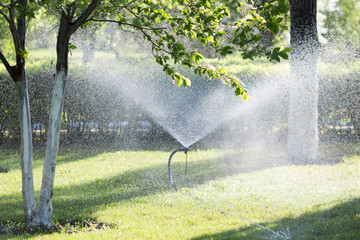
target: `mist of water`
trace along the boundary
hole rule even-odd
[[[160,70],[155,67],[150,71],[144,72],[144,70],[138,71],[136,75],[127,73],[123,75],[118,73],[114,70],[106,69],[105,73],[97,71],[103,76],[107,76],[108,83],[114,84],[114,87],[119,88],[119,94],[125,95],[129,100],[134,102],[150,115],[152,119],[184,146],[188,147],[200,140],[222,124],[237,116],[238,112],[238,107],[244,104],[240,99],[235,97],[231,89],[219,82],[213,80],[199,79],[193,82],[192,86],[185,89],[176,87],[169,78],[165,76]],[[148,78],[153,78],[150,82]]]
[[[242,146],[249,148],[256,148],[257,155],[264,156],[276,149],[281,149],[282,158],[284,157],[288,127],[288,111],[289,101],[288,90],[290,73],[288,64],[274,64],[274,68],[281,68],[282,75],[264,75],[262,79],[256,81],[256,85],[251,80],[247,87],[251,97],[249,103],[245,103],[235,96],[231,89],[217,80],[209,80],[195,77],[185,71],[184,75],[192,79],[192,86],[186,89],[176,87],[169,78],[156,63],[150,62],[152,57],[143,55],[126,57],[126,53],[121,59],[108,60],[104,63],[94,62],[89,66],[88,77],[94,81],[99,81],[105,84],[109,84],[118,90],[118,94],[140,107],[155,122],[175,138],[181,145],[188,147],[205,140],[212,143],[211,146],[231,148]],[[347,100],[341,95],[338,100],[334,100],[335,87],[330,87],[327,78],[320,75],[320,96],[319,119],[326,121],[339,110],[330,110],[336,106],[337,101],[342,104]],[[326,56],[333,52],[327,49],[322,53],[321,60],[329,62],[334,60],[334,56]],[[325,75],[332,76],[331,72],[338,76],[339,66],[331,69],[325,69]],[[324,111],[325,103],[330,101],[335,103]],[[126,52],[128,46],[123,46],[122,52]],[[141,46],[138,50],[145,51]],[[340,70],[344,71],[343,64]],[[339,86],[336,82],[333,86]],[[328,130],[319,129],[323,132]],[[338,119],[342,118],[340,113]]]
[[[106,84],[110,84],[119,91],[119,95],[123,95],[132,102],[139,106],[150,115],[153,120],[176,139],[183,147],[188,147],[205,138],[218,147],[235,147],[240,145],[265,146],[270,142],[275,145],[284,137],[282,124],[286,120],[287,108],[287,91],[285,78],[275,77],[264,80],[262,84],[250,88],[251,99],[247,104],[235,96],[232,89],[217,80],[209,80],[205,78],[194,78],[191,87],[186,88],[178,87],[154,64],[143,63],[148,67],[131,66],[136,70],[128,68],[121,69],[101,67],[90,73],[95,81],[100,79]],[[125,62],[119,65],[127,66]]]

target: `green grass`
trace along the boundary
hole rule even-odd
[[[62,232],[47,234],[0,235],[0,239],[271,239],[278,239],[274,234],[255,225],[260,224],[275,231],[289,232],[292,239],[359,239],[360,233],[360,158],[357,147],[353,147],[350,153],[343,152],[337,156],[343,159],[338,163],[324,163],[320,165],[291,165],[282,160],[273,161],[271,156],[261,157],[242,150],[201,150],[189,152],[188,176],[184,176],[185,158],[184,153],[178,153],[174,156],[172,168],[175,180],[180,190],[176,193],[167,182],[167,162],[170,152],[124,151],[98,149],[62,150],[59,154],[56,172],[54,195],[54,221],[58,222],[87,220],[106,223],[111,226],[108,230],[85,231],[80,228],[76,232],[68,233]],[[21,174],[19,160],[19,154],[15,151],[1,149],[0,154],[0,166],[9,169],[9,173],[0,173],[0,223],[23,221],[21,190]],[[34,170],[36,190],[38,195],[41,178],[42,152],[37,151],[34,158]],[[322,149],[327,152],[329,145]]]

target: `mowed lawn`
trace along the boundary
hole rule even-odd
[[[284,239],[278,235],[287,236],[291,239],[360,239],[360,157],[357,146],[351,153],[344,151],[337,155],[338,162],[324,161],[320,164],[308,165],[295,165],[285,162],[281,157],[252,154],[243,150],[198,150],[190,151],[188,157],[188,174],[184,176],[185,166],[185,155],[182,151],[174,155],[172,167],[174,179],[180,191],[175,191],[168,183],[167,161],[171,152],[161,151],[119,151],[112,149],[89,149],[61,150],[58,157],[53,200],[54,210],[54,222],[63,224],[63,228],[50,234],[0,234],[0,239]],[[21,192],[21,175],[19,155],[16,151],[1,149],[0,154],[0,167],[9,169],[8,173],[0,173],[0,224],[10,224],[24,221]],[[41,181],[43,151],[36,151],[34,158],[34,170],[36,191],[38,195]],[[80,226],[85,222],[91,223],[85,227]],[[73,222],[78,222],[78,226],[70,226]]]

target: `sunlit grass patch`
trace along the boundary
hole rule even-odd
[[[180,191],[175,191],[168,182],[167,162],[171,152],[157,151],[125,151],[97,149],[85,150],[60,150],[57,165],[53,203],[55,223],[74,222],[97,222],[112,226],[102,231],[62,231],[51,234],[18,235],[8,234],[0,234],[0,239],[158,239],[259,239],[266,238],[281,239],[260,225],[277,232],[289,233],[292,239],[355,239],[359,236],[360,186],[360,163],[358,155],[347,155],[342,162],[328,164],[299,166],[283,162],[272,162],[270,157],[262,159],[251,157],[246,150],[202,150],[190,151],[188,157],[188,175],[184,176],[185,164],[185,156],[182,152],[174,155],[172,166],[175,181]],[[19,160],[18,153],[2,149],[0,164],[6,163],[10,170],[8,173],[0,173],[0,222],[23,222],[20,169],[17,165]],[[41,178],[42,151],[35,153],[35,167],[34,171],[36,190],[38,195]]]

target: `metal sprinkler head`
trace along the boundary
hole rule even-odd
[[[173,180],[171,172],[171,160],[173,156],[176,152],[183,151],[186,155],[186,162],[185,175],[187,175],[187,154],[189,150],[189,148],[187,147],[183,147],[185,148],[181,148],[177,149],[171,153],[170,157],[169,158],[168,165],[168,169],[169,181],[172,186],[173,186],[176,191],[177,191],[177,188]]]

